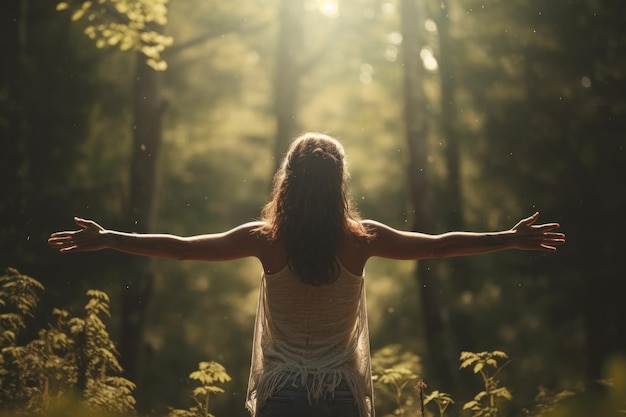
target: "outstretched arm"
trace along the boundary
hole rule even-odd
[[[510,230],[490,233],[454,232],[436,235],[399,231],[377,222],[368,221],[364,223],[374,232],[375,236],[369,244],[368,255],[394,259],[421,259],[462,256],[487,253],[509,249],[532,250],[554,252],[556,247],[565,243],[565,234],[553,231],[561,226],[557,223],[535,225],[539,212],[531,216],[520,221]]]
[[[259,237],[253,231],[260,223],[248,223],[223,233],[210,234],[186,237],[164,234],[139,234],[119,232],[105,229],[94,221],[76,218],[75,222],[81,228],[78,230],[53,233],[48,240],[49,245],[63,253],[74,252],[95,251],[105,249],[112,249],[118,251],[137,255],[187,260],[228,260],[252,256],[259,256],[260,248]]]

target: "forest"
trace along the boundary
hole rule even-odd
[[[365,272],[377,416],[617,416],[626,414],[626,258],[623,253],[626,221],[626,3],[618,0],[3,0],[0,4],[0,344],[0,415],[64,415],[62,402],[71,399],[105,413],[151,416],[248,416],[244,404],[261,267],[255,259],[215,263],[140,258],[110,251],[61,255],[46,245],[52,231],[76,229],[73,216],[92,219],[109,229],[191,235],[224,231],[258,217],[270,191],[273,175],[292,138],[306,131],[320,131],[338,138],[347,150],[352,198],[363,218],[379,220],[399,229],[431,233],[505,230],[538,210],[542,222],[559,222],[568,242],[555,253],[509,251],[472,257],[413,262],[371,259]]]

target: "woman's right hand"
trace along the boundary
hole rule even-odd
[[[74,221],[81,229],[74,231],[64,231],[51,234],[48,240],[48,244],[52,247],[63,253],[68,252],[72,252],[97,251],[108,247],[104,233],[105,229],[93,221],[75,217]]]

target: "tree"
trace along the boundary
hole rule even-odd
[[[301,0],[280,0],[278,18],[279,30],[276,47],[276,64],[274,74],[274,109],[276,121],[276,134],[274,146],[274,157],[275,162],[274,171],[278,169],[281,160],[290,140],[297,130],[299,89],[299,82],[302,72],[302,62],[300,52],[303,45],[303,5]]]
[[[420,54],[424,41],[421,24],[416,23],[424,21],[423,10],[418,9],[418,3],[414,0],[401,0],[401,28],[403,39],[402,47],[404,70],[404,126],[409,155],[408,160],[409,191],[411,204],[413,211],[413,230],[428,231],[434,225],[432,192],[430,184],[428,156],[430,151],[428,147],[427,108],[422,85],[424,72]],[[442,346],[447,346],[445,339],[446,326],[442,316],[443,307],[440,295],[440,284],[435,273],[431,269],[428,261],[419,261],[417,265],[416,276],[420,283],[420,298],[424,315],[423,319],[426,339],[428,371],[434,375],[439,375],[438,379],[442,386],[450,385],[452,378],[445,352]]]

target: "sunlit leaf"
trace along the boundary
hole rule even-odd
[[[207,392],[214,394],[221,393],[225,392],[224,391],[222,388],[215,386],[208,386],[206,387],[205,387]]]
[[[506,359],[508,358],[508,356],[505,352],[499,351],[494,351],[493,350],[492,355],[495,356]]]
[[[15,342],[16,337],[15,332],[9,330],[5,330],[2,335],[2,337],[12,343]]]
[[[477,406],[479,404],[475,401],[469,401],[463,405],[463,410],[472,409],[472,408]]]
[[[167,64],[166,62],[162,60],[158,61],[153,59],[147,59],[146,63],[152,68],[157,71],[165,71],[167,68]]]
[[[135,43],[132,37],[127,35],[123,37],[119,46],[120,50],[125,51],[131,49],[135,44]]]
[[[66,2],[61,2],[56,5],[56,10],[59,11],[65,10],[69,8],[69,4]]]
[[[480,372],[483,368],[484,364],[485,363],[479,362],[474,366],[473,372],[476,373]]]
[[[71,21],[76,21],[80,19],[84,16],[85,12],[85,10],[83,9],[79,9],[75,10],[71,17]]]
[[[492,391],[492,394],[498,397],[503,398],[508,400],[512,400],[512,395],[508,389],[504,387],[502,387]]]
[[[146,45],[142,47],[141,48],[141,52],[149,58],[151,58],[156,61],[158,60],[160,55],[158,49],[154,46],[150,45]]]
[[[120,34],[116,34],[109,37],[109,39],[107,41],[108,45],[110,45],[112,46],[117,44],[122,39],[122,35]]]
[[[465,368],[471,365],[478,360],[476,357],[470,357],[472,358],[468,358],[461,363],[460,368],[461,369]]]

